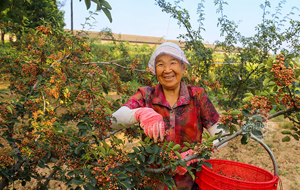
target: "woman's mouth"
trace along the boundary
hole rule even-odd
[[[167,77],[163,77],[166,79],[171,79],[175,76],[165,76]]]

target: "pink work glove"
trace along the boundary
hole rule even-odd
[[[153,138],[155,143],[157,143],[157,142],[159,135],[162,142],[164,139],[165,126],[164,124],[163,117],[152,109],[153,108],[144,107],[140,109],[138,109],[135,113],[135,117],[138,122],[140,122],[140,125],[143,130],[144,130],[145,134],[151,138],[152,139]]]
[[[175,170],[175,172],[179,175],[184,175],[187,171],[187,169],[181,166],[178,166]],[[193,151],[191,149],[187,151],[180,154],[181,155],[181,159],[183,159],[187,157],[187,156],[191,156]],[[188,166],[193,163],[197,162],[197,159],[192,159],[194,160],[191,160],[187,162],[187,166]]]

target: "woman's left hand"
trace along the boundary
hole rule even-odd
[[[175,170],[175,172],[179,175],[184,175],[187,171],[187,169],[181,166],[178,166]],[[191,156],[193,151],[193,149],[192,151],[191,149],[187,151],[180,154],[181,155],[181,159],[183,159],[187,157],[187,156]],[[187,162],[187,166],[189,166],[189,165],[198,161],[197,159],[192,159],[194,160],[191,160]]]

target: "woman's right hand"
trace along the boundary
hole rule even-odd
[[[144,130],[145,134],[151,138],[152,139],[153,137],[155,144],[160,136],[161,141],[165,140],[164,139],[165,125],[163,119],[163,117],[151,108],[145,107],[142,108],[138,109],[135,113],[135,117],[138,122],[140,122],[140,125],[143,130]]]

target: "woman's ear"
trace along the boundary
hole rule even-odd
[[[185,62],[182,67],[183,69],[183,74],[185,72],[187,65]]]

